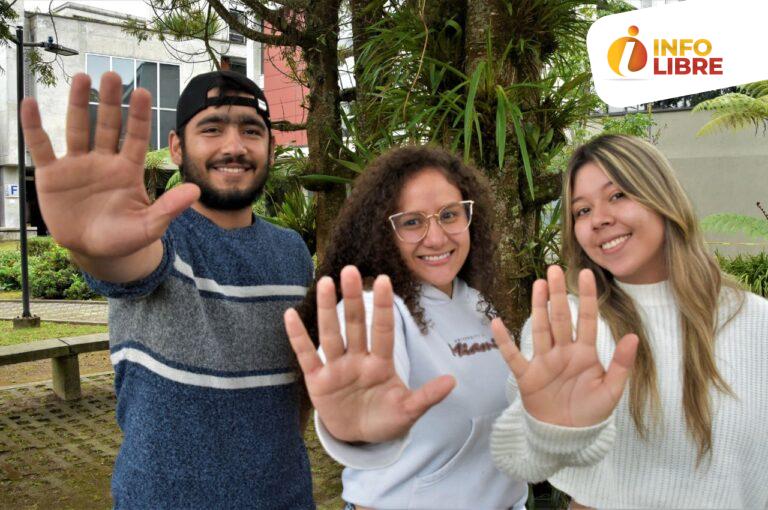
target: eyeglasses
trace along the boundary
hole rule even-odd
[[[452,235],[461,233],[467,230],[471,222],[474,201],[469,200],[452,203],[443,207],[436,213],[428,215],[421,212],[402,212],[389,216],[389,220],[397,236],[401,241],[409,243],[417,243],[426,237],[430,226],[430,218],[435,217],[437,223],[446,234]]]

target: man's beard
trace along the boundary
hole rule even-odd
[[[264,168],[259,177],[249,188],[238,190],[221,190],[213,188],[206,178],[212,166],[217,165],[223,166],[234,163],[251,168],[246,172],[260,172],[255,162],[242,156],[224,158],[206,163],[206,168],[200,168],[187,157],[186,153],[182,153],[182,164],[180,168],[184,181],[195,184],[201,189],[200,202],[207,207],[218,210],[239,210],[250,206],[258,197],[261,193],[270,171],[270,165],[268,160],[264,163]]]

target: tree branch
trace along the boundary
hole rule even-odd
[[[219,0],[210,0],[209,4],[227,24],[249,39],[266,44],[276,46],[305,46],[304,34],[295,27],[286,23],[287,16],[283,17],[277,12],[269,9],[259,2],[249,1],[244,1],[245,5],[273,27],[279,30],[280,34],[268,34],[253,29],[242,23]]]
[[[306,130],[306,123],[292,123],[288,121],[284,120],[278,120],[272,122],[272,126],[275,130],[285,132],[301,131]]]

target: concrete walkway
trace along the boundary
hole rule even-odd
[[[88,324],[107,324],[108,308],[106,301],[70,301],[48,300],[30,300],[30,312],[34,315],[40,316],[42,320],[54,322],[64,322]],[[0,319],[10,320],[21,315],[23,307],[21,300],[0,300]]]

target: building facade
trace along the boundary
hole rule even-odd
[[[131,92],[137,87],[147,88],[152,95],[152,131],[149,150],[167,147],[169,133],[175,123],[176,103],[180,92],[193,76],[215,69],[207,58],[189,58],[190,53],[200,55],[205,50],[201,41],[161,41],[157,36],[143,42],[124,32],[123,25],[132,15],[75,3],[65,3],[48,12],[25,12],[20,0],[15,5],[24,29],[25,42],[38,42],[53,37],[54,42],[77,51],[78,55],[57,57],[53,67],[56,79],[55,86],[40,85],[27,71],[25,78],[25,95],[38,100],[45,128],[57,155],[64,154],[66,148],[64,132],[70,77],[81,72],[89,74],[92,81],[90,112],[93,126],[98,106],[99,77],[106,71],[116,71],[123,79],[123,111],[127,112]],[[19,213],[17,140],[16,46],[11,44],[0,48],[0,66],[5,72],[0,75],[0,227],[0,238],[18,237]],[[283,119],[300,122],[303,91],[298,84],[289,89],[288,85],[265,77],[276,76],[284,65],[278,51],[265,62],[261,46],[230,29],[211,43],[222,56],[222,67],[245,74],[265,89],[273,114],[273,120]],[[28,224],[31,231],[46,232],[39,212],[34,185],[34,167],[28,152],[26,156],[27,176]],[[300,132],[280,142],[284,144],[306,145],[306,139]],[[41,52],[45,59],[52,59],[52,54]]]

